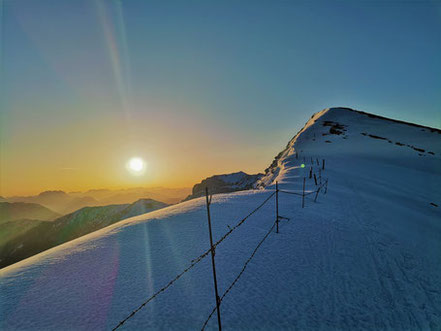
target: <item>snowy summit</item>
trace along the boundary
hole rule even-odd
[[[254,256],[241,277],[220,304],[223,329],[301,329],[352,330],[393,329],[397,330],[440,329],[441,320],[441,130],[392,120],[344,108],[330,108],[315,114],[277,157],[253,190],[214,195],[211,207],[214,240],[216,241],[272,194],[277,180],[280,190],[301,193],[304,177],[308,193],[317,189],[314,179],[308,177],[311,171],[319,181],[328,180],[327,192],[320,191],[315,203],[313,195],[307,195],[303,209],[300,195],[279,193],[279,213],[290,220],[281,220],[279,233],[271,232]],[[191,261],[209,248],[205,198],[198,198],[125,220],[0,270],[1,314],[0,329],[83,330],[105,330],[113,328],[149,297],[190,265]],[[200,329],[214,306],[213,283],[210,258],[206,257],[124,323],[120,329],[166,329],[179,330]],[[275,222],[275,197],[250,217],[216,248],[217,280],[221,296],[239,273],[256,246]],[[215,314],[207,324],[207,329],[218,329]]]

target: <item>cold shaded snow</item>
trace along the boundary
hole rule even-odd
[[[320,196],[315,204],[310,195],[303,210],[298,196],[280,194],[279,213],[292,219],[288,222],[282,221],[279,234],[272,233],[259,250],[242,277],[223,302],[221,308],[224,329],[393,329],[397,330],[438,329],[441,325],[441,209],[429,203],[441,204],[441,146],[439,133],[400,123],[391,122],[343,109],[330,109],[316,114],[280,155],[261,183],[266,189],[217,195],[213,197],[212,214],[215,240],[274,191],[273,181],[277,179],[282,189],[300,191],[302,179],[309,174],[310,159],[326,158],[326,168],[321,175],[329,179],[328,193]],[[208,248],[206,213],[203,197],[123,221],[23,261],[0,271],[0,288],[2,295],[0,329],[108,329],[114,326],[149,296],[188,266],[189,262]],[[138,313],[123,326],[128,329],[152,328],[159,329],[199,329],[214,305],[210,260],[206,258],[168,290]],[[274,200],[270,201],[218,247],[216,257],[219,288],[222,294],[237,274],[255,246],[274,222]],[[326,120],[344,125],[345,131],[339,134],[330,133],[331,126],[323,125]],[[421,152],[395,142],[417,147],[435,153]],[[362,135],[363,132],[388,139],[393,142]],[[307,189],[315,189],[313,180],[307,179]],[[214,317],[207,326],[217,328]]]

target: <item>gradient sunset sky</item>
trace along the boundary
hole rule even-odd
[[[207,176],[243,170],[249,173],[262,172],[313,113],[332,106],[344,106],[429,126],[441,128],[441,1],[227,1],[73,0],[0,0],[0,110],[0,195],[34,194],[47,189],[78,190],[109,187],[158,186],[191,186]],[[145,176],[132,176],[124,166],[131,156],[141,157],[149,163]]]

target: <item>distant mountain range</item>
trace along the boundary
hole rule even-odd
[[[191,188],[188,187],[184,188],[175,188],[153,187],[149,188],[140,187],[134,188],[113,190],[109,189],[95,189],[84,192],[70,192],[69,195],[73,197],[91,197],[96,200],[99,201],[100,205],[115,204],[123,204],[132,203],[139,199],[148,197],[148,198],[164,202],[168,204],[174,204],[181,201],[191,192]]]
[[[25,219],[29,219],[45,221],[53,220],[61,215],[41,205],[35,203],[15,202],[0,202],[0,224],[12,221]]]
[[[89,206],[103,206],[113,204],[129,204],[146,197],[156,200],[171,204],[177,203],[181,201],[191,192],[191,188],[164,188],[160,187],[154,188],[141,188],[133,188],[116,190],[104,189],[97,189],[84,192],[71,192],[67,193],[59,190],[46,191],[34,196],[26,196],[0,197],[0,202],[19,202],[39,204],[59,214],[64,215],[75,211],[81,208]]]
[[[64,216],[58,218],[51,222],[45,221],[24,219],[18,220],[16,219],[0,223],[0,268],[14,263],[48,249],[105,227],[121,220],[166,207],[168,204],[150,199],[141,199],[131,204],[124,204],[93,207],[86,207]],[[11,209],[19,209],[12,205],[19,204],[18,207],[23,206],[23,203],[8,204]],[[40,208],[33,206],[40,211],[44,210],[50,211],[43,207]]]
[[[84,196],[78,197],[72,196],[63,191],[57,191],[46,191],[39,194],[35,196],[25,196],[23,197],[19,196],[6,198],[6,202],[22,202],[29,203],[38,204],[45,207],[50,209],[60,214],[66,214],[74,211],[85,206],[95,206],[99,204],[97,200],[91,197]]]

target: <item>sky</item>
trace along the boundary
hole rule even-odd
[[[262,172],[310,117],[314,113],[328,107],[343,106],[441,129],[441,1],[258,1],[42,0],[0,0],[0,196],[34,194],[44,190],[57,189],[68,191],[145,186],[188,187],[211,175],[243,170],[249,173]],[[133,176],[124,165],[134,156],[143,158],[148,164],[143,176]]]

